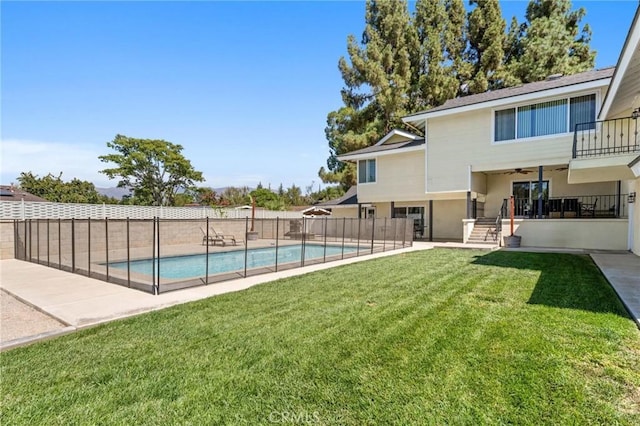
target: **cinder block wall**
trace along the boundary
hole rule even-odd
[[[0,221],[0,259],[11,259],[15,258],[14,247],[14,228],[13,221]]]

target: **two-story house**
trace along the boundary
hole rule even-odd
[[[632,250],[640,255],[640,208],[634,209],[635,194],[640,192],[639,174],[640,164],[640,39],[639,7],[616,66],[568,76],[554,75],[542,81],[449,100],[441,106],[405,117],[403,121],[417,130],[415,134],[399,130],[392,131],[373,146],[339,156],[340,161],[354,161],[357,165],[358,183],[357,187],[358,215],[381,217],[414,217],[416,238],[468,241],[474,234],[476,239],[499,241],[495,233],[473,234],[476,219],[485,217],[502,225],[503,234],[510,232],[510,218],[513,212],[516,230],[524,246],[563,247]]]

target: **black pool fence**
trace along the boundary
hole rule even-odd
[[[156,294],[189,287],[212,284],[219,282],[408,247],[412,246],[413,220],[402,218],[363,219],[318,217],[287,219],[184,219],[31,219],[14,221],[15,258]]]

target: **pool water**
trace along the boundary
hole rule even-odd
[[[204,277],[206,273],[206,254],[166,257],[160,258],[160,277],[167,279],[184,279],[198,277]],[[245,250],[235,250],[224,252],[209,253],[209,275],[213,274],[243,270],[245,266]],[[276,247],[268,247],[247,250],[247,269],[266,266],[274,266],[276,258]],[[289,245],[277,247],[278,264],[301,262],[301,255],[302,245]],[[131,272],[149,275],[153,274],[154,259],[143,259],[129,262]],[[325,247],[322,245],[304,244],[305,260],[319,259],[325,257]],[[343,253],[343,246],[326,246],[326,256],[338,255]],[[110,267],[118,269],[127,270],[127,262],[108,263]],[[356,252],[357,246],[344,246],[344,254]]]

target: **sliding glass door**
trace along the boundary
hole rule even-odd
[[[520,181],[512,183],[512,193],[514,197],[515,205],[514,214],[517,216],[521,216],[532,217],[537,216],[538,210],[537,202],[539,193],[542,193],[543,202],[543,206],[546,205],[546,201],[549,196],[549,181],[542,181],[542,187],[538,181]]]

